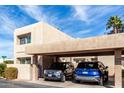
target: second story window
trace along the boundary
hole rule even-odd
[[[27,34],[19,36],[18,35],[19,41],[19,43],[20,45],[25,44],[31,43],[31,34]]]

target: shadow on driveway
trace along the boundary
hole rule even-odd
[[[60,88],[62,87],[57,87],[56,85],[60,84],[65,85],[67,84],[68,85],[71,87],[74,87],[76,84],[76,86],[80,86],[85,87],[85,85],[88,86],[88,85],[92,87],[92,86],[96,86],[96,88],[99,87],[98,85],[97,87],[98,83],[92,83],[84,82],[78,83],[74,83],[73,80],[67,80],[67,82],[65,83],[63,83],[59,81],[43,81],[43,83],[41,79],[41,81],[41,83],[38,84],[38,83],[26,82],[27,81],[16,81],[10,80],[0,79],[0,88]],[[110,77],[109,80],[109,82],[103,85],[105,86],[102,88],[114,88],[114,77]],[[124,77],[123,79],[123,89],[124,87]],[[53,85],[55,82],[55,86],[54,87]],[[47,83],[48,83],[48,85],[44,84]],[[37,82],[40,82],[40,81],[39,79],[39,81]],[[71,85],[72,84],[74,85]]]
[[[10,80],[0,79],[0,88],[60,88],[55,86],[49,86],[51,85],[47,86],[49,85],[36,84],[22,81],[16,81]]]
[[[105,87],[110,88],[114,88],[114,77],[109,77],[109,81],[106,85],[105,83]],[[122,83],[122,88],[124,88],[124,78],[123,76]]]

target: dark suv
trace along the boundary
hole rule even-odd
[[[47,80],[60,80],[64,82],[66,79],[66,78],[71,77],[73,77],[74,69],[74,65],[70,62],[55,62],[57,63],[53,63],[50,67],[49,69],[45,69],[44,72],[44,79]]]
[[[104,65],[102,62],[81,62],[81,64],[80,62],[75,70],[74,77],[74,78],[76,82],[82,81],[95,82],[93,81],[100,83],[98,84],[103,85],[105,81],[106,83],[108,80],[108,69],[107,68],[109,67],[105,66]]]

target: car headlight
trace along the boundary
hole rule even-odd
[[[59,74],[62,72],[60,71],[55,72]]]
[[[53,73],[58,76],[59,75],[61,74],[61,71],[56,71],[58,72]]]

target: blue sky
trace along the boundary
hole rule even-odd
[[[117,15],[121,16],[124,15],[124,6],[97,6],[90,5],[84,6],[52,6],[54,5],[48,6],[14,6],[10,5],[12,6],[0,6],[0,56],[2,56],[3,55],[8,57],[9,58],[13,58],[13,33],[15,29],[41,21],[47,22],[48,23],[58,28],[65,33],[75,38],[84,38],[88,37],[97,36],[103,35],[106,30],[106,25],[107,21],[110,16]]]

